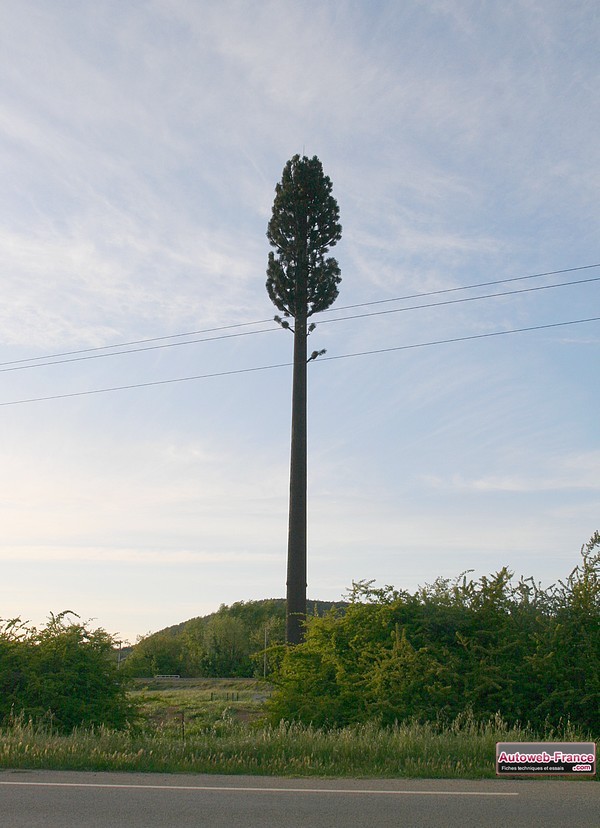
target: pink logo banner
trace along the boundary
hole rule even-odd
[[[499,742],[496,746],[496,775],[572,774],[589,776],[596,774],[596,745],[592,742]]]

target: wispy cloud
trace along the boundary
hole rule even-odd
[[[424,478],[425,482],[433,487],[447,490],[468,491],[487,493],[500,492],[527,493],[532,494],[545,492],[579,490],[592,492],[600,491],[600,452],[592,451],[587,453],[541,461],[537,470],[533,473],[525,473],[520,470],[514,474],[492,475],[476,478],[467,478],[459,474],[446,478],[433,476]]]

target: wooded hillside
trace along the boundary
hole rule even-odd
[[[247,677],[263,674],[265,666],[264,656],[265,640],[269,649],[284,642],[286,605],[284,598],[234,603],[230,606],[222,605],[216,613],[194,618],[142,638],[131,651],[123,665],[129,675],[143,677],[165,674],[193,677],[209,676],[226,677]],[[343,609],[345,602],[328,602],[315,600],[308,603],[310,616],[320,617],[333,608]],[[271,672],[271,665],[267,660],[267,670]]]

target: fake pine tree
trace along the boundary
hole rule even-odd
[[[337,260],[325,256],[341,237],[338,203],[332,195],[332,182],[323,172],[322,164],[316,156],[311,159],[295,155],[284,167],[281,183],[277,184],[271,219],[268,225],[267,236],[275,251],[269,254],[266,288],[271,301],[283,314],[283,318],[276,316],[275,320],[294,334],[294,341],[289,518],[288,540],[286,641],[291,645],[303,641],[306,610],[307,434],[306,398],[307,390],[307,362],[325,352],[315,350],[307,360],[307,337],[316,326],[307,320],[313,314],[328,308],[336,300],[341,279]]]

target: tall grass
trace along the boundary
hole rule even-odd
[[[460,717],[446,728],[432,724],[407,723],[384,729],[371,724],[326,731],[307,726],[282,724],[276,727],[238,722],[225,712],[221,719],[211,725],[184,735],[173,728],[149,731],[114,732],[107,729],[77,730],[69,735],[59,735],[29,722],[19,721],[0,731],[0,767],[108,771],[175,772],[309,776],[485,778],[495,776],[495,745],[497,741],[532,741],[542,737],[523,727],[509,727],[498,717],[480,724],[468,715]],[[567,727],[561,731],[544,734],[547,739],[571,741],[585,738]]]

